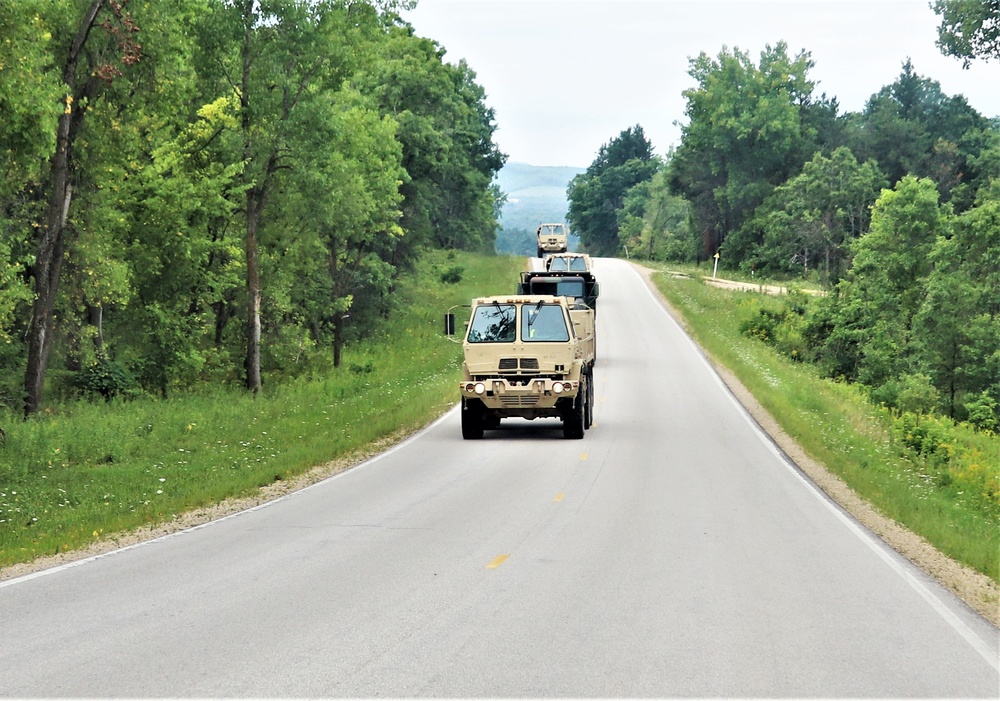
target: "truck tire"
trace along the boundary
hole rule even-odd
[[[595,400],[594,387],[593,372],[591,369],[587,374],[587,388],[588,386],[587,399],[585,408],[584,429],[590,429],[593,423],[593,412]]]
[[[484,408],[479,400],[473,400],[463,399],[461,412],[462,432],[463,439],[470,440],[479,439],[483,438],[485,421]]]
[[[589,386],[584,375],[581,384],[580,391],[567,415],[565,416],[563,424],[563,434],[565,439],[580,439],[584,438],[585,426],[586,409],[588,398]]]
[[[539,258],[543,258],[544,254],[544,250],[540,247],[538,247],[537,250],[537,257]]]

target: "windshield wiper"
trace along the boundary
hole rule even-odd
[[[528,324],[529,328],[533,325],[537,318],[541,308],[543,306],[543,302],[540,301],[535,307],[529,315],[529,319]]]

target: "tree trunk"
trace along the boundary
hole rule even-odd
[[[247,222],[246,245],[247,281],[248,300],[247,305],[247,351],[245,364],[246,368],[246,388],[256,394],[261,389],[260,358],[261,328],[260,314],[261,296],[260,277],[257,244],[257,231],[260,214],[253,187],[247,194]]]
[[[256,394],[261,389],[260,358],[261,326],[260,321],[260,308],[261,298],[257,234],[263,203],[263,190],[267,185],[259,183],[246,191],[246,240],[245,244],[247,271],[247,345],[245,363],[247,389]],[[253,160],[252,137],[252,117],[250,111],[250,83],[252,63],[252,49],[255,15],[253,1],[247,1],[242,6],[244,26],[244,42],[242,48],[241,103],[241,120],[244,142],[244,162],[250,164]],[[244,177],[253,177],[248,174]]]
[[[337,368],[341,367],[342,358],[344,314],[337,312],[334,318],[334,341],[333,345],[334,355],[334,367]]]
[[[99,304],[95,305],[87,304],[90,325],[94,327],[96,332],[93,341],[95,351],[99,357],[104,351],[103,320],[103,306]]]
[[[72,201],[72,185],[70,181],[72,143],[85,113],[79,106],[80,100],[73,100],[73,85],[83,49],[104,0],[93,0],[81,22],[63,68],[63,81],[66,88],[65,106],[57,127],[56,149],[51,161],[47,210],[40,233],[36,259],[33,269],[35,293],[31,322],[27,334],[28,355],[25,378],[24,416],[29,416],[39,411],[43,400],[44,380],[52,343],[54,307],[65,247],[66,227],[69,209]]]

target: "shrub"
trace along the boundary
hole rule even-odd
[[[440,275],[441,282],[448,284],[458,284],[462,279],[464,271],[464,268],[460,266],[453,266]]]
[[[930,414],[937,408],[940,400],[940,393],[933,385],[930,377],[922,373],[916,373],[903,376],[900,381],[900,387],[897,399],[897,407],[902,412],[909,412],[921,414]]]
[[[965,403],[964,406],[968,413],[968,422],[979,431],[996,433],[1000,424],[998,417],[998,403],[987,391],[983,392],[970,401]]]
[[[76,373],[75,384],[85,394],[97,394],[110,401],[114,397],[134,395],[138,392],[138,384],[134,376],[121,364],[103,356],[97,359],[93,364]]]

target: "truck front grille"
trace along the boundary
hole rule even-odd
[[[500,395],[499,398],[504,407],[530,407],[535,406],[538,402],[540,398],[536,395]]]
[[[529,370],[539,370],[539,362],[537,358],[500,358],[498,365],[498,370],[502,372],[507,371],[514,371],[518,369]]]

